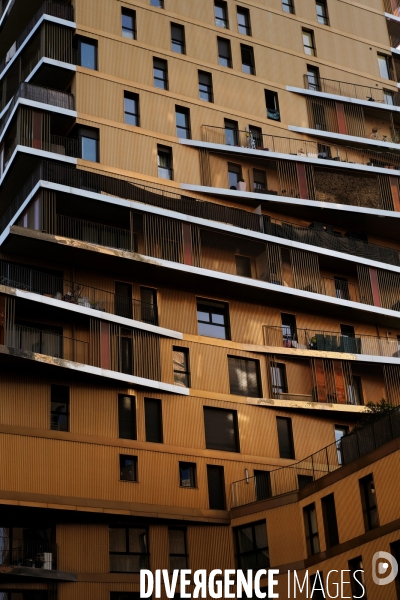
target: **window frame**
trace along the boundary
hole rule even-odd
[[[218,35],[217,40],[218,58],[218,62],[219,66],[226,68],[232,68],[232,53],[231,44],[229,39],[220,37]],[[223,44],[228,51],[227,55],[221,53],[221,49]],[[226,64],[223,62],[220,61],[226,61]]]
[[[270,568],[269,546],[267,528],[265,519],[252,523],[248,523],[239,527],[234,528],[235,548],[235,553],[237,565],[239,569],[249,568],[249,564],[245,567],[242,562],[243,558],[254,555],[256,556],[256,566],[253,567],[253,570],[257,570],[261,568]],[[244,551],[240,552],[239,531],[251,528],[252,534],[252,544],[253,546],[251,550]],[[262,525],[265,527],[265,534],[267,545],[260,548],[257,547],[257,540],[256,527]],[[266,551],[267,553],[268,561],[268,567],[262,565],[260,567],[257,558],[258,555]]]
[[[241,165],[236,163],[229,162],[227,163],[228,169],[228,183],[230,190],[233,186],[236,190],[238,188],[237,187],[233,185],[231,186],[230,176],[229,175],[230,173],[234,173],[238,176],[237,183],[241,180],[243,179],[243,174],[242,167]]]
[[[174,569],[171,569],[171,558],[184,558],[186,563],[184,569],[188,569],[189,557],[187,547],[187,529],[183,527],[168,527],[169,549],[169,561],[170,573],[172,573]],[[179,531],[183,533],[184,547],[185,553],[171,553],[169,533],[171,531]]]
[[[177,370],[174,366],[173,362],[174,382],[175,385],[179,385],[188,389],[191,387],[190,361],[190,357],[189,348],[184,347],[180,346],[173,346],[172,349],[173,353],[176,352],[181,352],[185,355],[185,360],[186,370]],[[185,387],[181,384],[176,382],[175,377],[175,373],[183,373],[186,377],[187,384]]]
[[[197,322],[198,328],[198,335],[206,337],[211,337],[215,339],[227,340],[231,339],[230,331],[229,308],[229,304],[225,303],[198,297],[196,297]],[[215,336],[208,333],[201,333],[199,325],[201,324],[205,325],[209,324],[224,330],[225,336],[223,337]],[[208,322],[200,320],[199,316],[199,312],[207,313],[207,310],[199,310],[199,306],[201,307],[208,308],[208,312],[210,319]],[[224,320],[224,325],[214,324],[212,320],[212,314],[223,316]],[[211,312],[213,307],[216,312]]]
[[[288,14],[295,14],[295,11],[294,0],[282,0],[282,11]],[[288,8],[288,10],[285,10],[284,6]]]
[[[78,63],[80,67],[88,69],[97,71],[99,63],[98,50],[98,39],[78,35],[75,39],[75,44],[77,44]],[[82,44],[87,44],[85,45],[91,46],[95,49],[94,58],[94,67],[82,65]]]
[[[69,432],[70,430],[70,386],[61,385],[57,384],[51,384],[50,389],[50,430],[54,431],[58,431]],[[62,388],[63,390],[67,390],[66,395],[68,398],[64,401],[59,401],[53,400],[53,391],[55,392],[56,388]],[[66,423],[66,428],[53,427],[53,421],[54,417],[65,417]],[[65,404],[66,408],[66,413],[57,413],[53,408],[53,404]]]
[[[100,134],[99,130],[91,127],[81,126],[78,131],[79,153],[81,159],[90,162],[100,163]],[[96,141],[96,160],[94,161],[83,156],[84,152],[83,151],[83,139],[92,139]]]
[[[385,79],[386,81],[390,81],[394,80],[393,73],[393,66],[392,57],[386,54],[378,52],[377,55],[379,74],[379,75],[381,79]],[[383,76],[380,64],[380,60],[384,60],[387,72],[388,77]]]
[[[334,492],[327,495],[321,498],[321,502],[323,517],[325,540],[327,549],[332,548],[340,544],[339,535],[337,520],[337,516],[335,498]],[[332,528],[330,523],[332,523]]]
[[[126,39],[137,40],[137,30],[136,11],[123,6],[121,9],[121,24],[122,36]],[[133,25],[132,29],[124,27],[123,20],[124,16],[132,19]],[[124,35],[124,30],[133,34],[131,35]]]
[[[280,109],[279,104],[279,97],[277,92],[273,90],[265,89],[264,90],[265,102],[267,117],[267,119],[273,120],[279,122],[281,121]],[[269,102],[270,98],[274,103],[274,109],[268,107]]]
[[[171,29],[171,50],[177,54],[186,55],[186,41],[185,28],[183,25],[176,23],[172,22],[170,23]],[[174,28],[182,33],[182,40],[178,40],[177,38],[174,38]],[[174,49],[174,43],[176,47],[180,48],[180,50]]]
[[[317,56],[316,44],[315,39],[315,35],[313,30],[306,28],[302,28],[302,34],[303,50],[305,55],[310,56]],[[307,45],[305,42],[305,36],[309,36],[309,40],[311,44],[312,45]],[[310,50],[310,52],[307,52],[306,48]]]
[[[239,6],[237,6],[237,17],[238,33],[244,35],[251,37],[252,36],[251,23],[250,10],[247,8]],[[239,19],[239,15],[242,15],[244,18],[245,25],[240,24]],[[241,31],[241,27],[243,30],[245,31]]]
[[[139,94],[132,92],[124,91],[124,123],[131,126],[140,127],[140,103]],[[135,102],[136,113],[132,113],[126,110],[126,100],[130,100]],[[127,122],[127,115],[133,116],[137,123],[131,123]]]
[[[270,366],[271,384],[272,394],[275,399],[275,394],[288,394],[288,384],[286,364],[275,361],[270,362]],[[282,384],[278,385],[275,374],[277,370],[280,373],[279,378]]]
[[[262,396],[262,383],[261,376],[260,361],[257,359],[253,359],[241,356],[227,355],[228,363],[228,374],[230,389],[230,394],[236,395],[240,395],[244,397],[248,397],[261,398]],[[247,393],[239,394],[235,394],[232,390],[232,382],[230,378],[230,360],[235,360],[246,361],[246,363],[255,363],[255,370],[257,382],[257,395],[250,395]],[[247,382],[247,392],[251,391]]]
[[[293,432],[293,428],[292,419],[289,417],[285,417],[277,416],[276,419],[277,432],[279,453],[280,457],[281,458],[289,460],[295,460],[295,449]],[[289,438],[289,442],[290,456],[283,456],[281,440],[279,438],[279,427],[278,423],[284,421],[285,421],[287,425],[287,431]]]
[[[228,3],[223,0],[214,0],[214,12],[215,26],[224,29],[229,29],[229,23],[228,8],[227,4]],[[217,8],[220,8],[222,11],[224,16],[221,18],[217,16],[216,11]],[[224,24],[221,25],[217,22],[219,21]]]
[[[379,527],[379,517],[378,506],[376,496],[376,489],[374,480],[372,472],[359,480],[359,484],[363,514],[365,532],[370,531]],[[374,489],[375,503],[374,505],[370,505],[369,500],[369,495],[367,486],[372,483]],[[375,514],[376,512],[375,520],[373,519],[372,514],[375,510]]]
[[[179,471],[179,480],[180,482],[179,487],[185,489],[198,489],[197,480],[197,463],[188,461],[179,461],[178,465]],[[190,478],[191,485],[183,485],[182,471],[184,470],[185,466],[189,466],[187,470],[192,469],[192,474]]]
[[[153,84],[156,89],[161,89],[165,91],[169,90],[168,64],[167,60],[157,57],[153,57]],[[161,72],[164,74],[163,78],[156,76],[156,70]],[[156,85],[156,82],[163,82],[163,86]],[[158,66],[155,65],[158,63]]]
[[[155,8],[160,8],[164,9],[164,0],[150,0],[150,6],[152,6]]]
[[[168,146],[157,144],[157,164],[158,168],[157,175],[159,178],[173,181],[174,177],[172,148]],[[165,166],[165,167],[160,164],[160,159],[162,154],[169,157],[169,161],[168,162],[169,166]],[[165,177],[160,173],[168,171],[169,177]]]
[[[303,507],[303,512],[305,532],[308,558],[321,552],[319,537],[319,532],[317,514],[315,502]],[[315,514],[315,519],[316,529],[317,530],[313,531],[313,523],[311,514],[313,511]],[[317,545],[313,542],[317,541]]]
[[[317,23],[322,24],[328,26],[330,25],[329,18],[328,8],[326,0],[316,0]],[[323,7],[323,13],[325,14],[319,15],[318,10],[318,6]]]
[[[208,450],[212,450],[225,452],[240,453],[240,440],[238,418],[238,414],[237,410],[208,406],[204,405],[203,408],[204,436],[205,442],[205,448]],[[215,444],[209,441],[210,436],[207,436],[207,421],[206,414],[210,415],[215,414],[223,415],[221,414],[224,413],[224,418],[230,413],[232,420],[234,443],[230,449],[228,449],[219,443]]]
[[[138,475],[138,459],[137,455],[119,454],[120,472],[120,477],[119,482],[137,483],[139,482]],[[133,469],[133,479],[122,478],[122,460],[124,459],[128,459],[132,461]]]
[[[134,395],[118,393],[118,439],[137,440],[137,413],[136,398]],[[121,413],[120,409],[121,401],[125,398],[129,398],[131,402],[131,405],[132,421],[129,428],[132,427],[133,432],[131,437],[121,436]]]
[[[241,57],[242,67],[242,72],[249,75],[256,75],[254,48],[251,46],[244,44],[240,44]],[[249,63],[244,63],[244,53],[248,53],[250,59]],[[246,67],[249,70],[245,70]]]
[[[199,95],[199,99],[207,102],[214,103],[213,83],[212,74],[198,69],[198,77]],[[208,84],[201,82],[201,76],[206,76],[209,80]],[[202,93],[207,95],[209,99],[202,98]],[[207,91],[202,91],[202,85],[206,90]]]
[[[146,526],[139,527],[129,526],[118,526],[114,527],[109,527],[109,556],[138,556],[146,558],[146,568],[149,568],[149,561],[150,557],[149,546],[149,528]],[[145,553],[129,552],[129,530],[144,530],[146,538],[146,546],[147,552]],[[126,535],[125,538],[125,552],[115,551],[111,551],[110,535],[111,531],[116,529],[121,530],[125,530]],[[138,573],[141,571],[112,571],[110,566],[110,573]]]
[[[152,443],[163,444],[164,442],[163,412],[163,404],[161,399],[157,398],[144,397],[143,403],[144,407],[144,414],[145,436],[145,441],[148,443]],[[149,439],[149,422],[148,418],[149,416],[147,408],[151,404],[159,406],[158,415],[158,427],[160,435],[160,438],[156,440],[152,439]]]
[[[177,137],[183,139],[192,139],[191,129],[191,125],[190,110],[188,107],[178,106],[180,105],[175,105],[175,109],[176,131]],[[184,127],[179,126],[177,119],[178,114],[184,115],[185,118],[186,126]],[[179,134],[179,130],[185,131],[186,135],[183,137]]]

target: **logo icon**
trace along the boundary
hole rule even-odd
[[[392,555],[384,551],[380,551],[375,553],[372,560],[372,575],[374,583],[381,586],[386,585],[394,581],[398,573],[398,564],[396,560]],[[391,568],[389,574],[384,577],[381,576],[384,575],[388,572],[390,566]]]

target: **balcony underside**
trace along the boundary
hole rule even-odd
[[[5,15],[2,26],[0,30],[1,34],[0,39],[0,56],[4,56],[14,42],[19,36],[31,20],[43,3],[43,0],[15,0],[7,15]],[[6,7],[10,1],[6,0]]]
[[[11,583],[31,583],[48,582],[52,581],[57,582],[77,582],[77,574],[65,572],[57,570],[51,570],[36,568],[16,566],[2,566],[0,568],[0,583],[8,584]]]
[[[26,79],[28,82],[39,86],[48,87],[50,81],[52,89],[62,90],[66,89],[72,77],[76,70],[76,66],[66,63],[61,63],[48,58],[42,58],[32,72]]]

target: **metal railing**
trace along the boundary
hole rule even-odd
[[[37,149],[73,158],[79,158],[79,144],[78,140],[67,138],[60,136],[51,134],[49,141],[41,141]],[[33,138],[20,137],[18,134],[8,146],[4,156],[4,168],[6,168],[15,150],[18,145],[25,146],[31,148],[33,147]]]
[[[377,449],[392,440],[400,438],[400,408],[398,407],[382,418],[343,437],[339,442],[335,442],[298,462],[288,466],[268,471],[262,474],[244,479],[231,484],[231,508],[235,508],[262,500],[295,492]]]
[[[93,222],[62,215],[57,215],[57,234],[64,237],[71,238],[107,247],[134,252],[136,251],[136,238],[129,230],[105,225]]]
[[[73,282],[59,277],[4,261],[0,261],[0,285],[38,294],[81,306],[158,326],[158,319],[157,306],[140,300],[123,296],[77,282]]]
[[[400,358],[400,340],[396,338],[354,334],[355,335],[346,335],[340,332],[324,331],[313,329],[297,329],[291,332],[290,328],[283,326],[273,326],[263,325],[264,338],[264,342],[266,346],[333,352],[370,355],[371,356],[379,356]]]
[[[320,92],[342,96],[379,103],[383,103],[389,105],[400,106],[400,96],[399,92],[394,92],[390,90],[386,91],[384,89],[373,86],[367,86],[322,78],[314,78],[305,73],[304,78],[304,83],[305,89]]]
[[[89,364],[89,344],[80,340],[63,336],[45,329],[35,329],[14,323],[11,328],[6,330],[5,341],[6,345],[18,350],[31,352],[46,355],[55,358],[63,359],[85,364]]]
[[[57,549],[57,545],[48,541],[39,539],[35,540],[14,538],[15,537],[0,536],[0,566],[16,566],[45,569],[50,570],[56,569]]]

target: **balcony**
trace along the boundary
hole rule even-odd
[[[36,147],[37,150],[53,153],[62,156],[73,158],[78,158],[79,154],[79,145],[77,140],[71,139],[56,135],[50,134],[46,140],[40,142],[40,148]],[[35,148],[32,138],[27,138],[17,134],[12,140],[6,143],[4,155],[4,164],[3,169],[6,170],[15,151],[18,146],[24,146],[28,148]]]
[[[10,566],[27,567],[36,569],[53,570],[57,569],[56,563],[57,559],[57,545],[43,539],[20,539],[13,537],[0,536],[0,566]]]
[[[400,17],[400,5],[399,0],[383,0],[383,9],[385,13],[391,14],[395,16]]]

